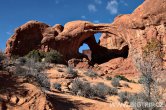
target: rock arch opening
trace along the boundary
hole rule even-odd
[[[79,53],[83,55],[84,56],[86,56],[90,61],[91,59],[91,51],[89,47],[86,43],[84,43],[80,46],[79,51]]]
[[[126,46],[124,46],[121,50],[115,49],[109,49],[111,50],[104,48],[103,47],[104,52],[103,50],[103,54],[93,54],[93,51],[92,54],[92,60],[91,61],[95,64],[96,63],[101,64],[107,62],[112,59],[122,57],[123,58],[127,58],[129,53],[129,48],[127,44]]]
[[[99,34],[96,34],[90,37],[88,37],[83,41],[82,42],[79,48],[79,50],[78,50],[82,57],[84,57],[88,58],[91,62],[91,64],[96,64],[94,63],[101,64],[107,62],[112,59],[120,57],[127,58],[129,53],[129,46],[127,44],[125,45],[120,49],[110,49],[101,45],[100,46],[100,42],[99,38],[100,38],[102,33],[97,33]]]

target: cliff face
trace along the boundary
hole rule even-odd
[[[12,37],[8,40],[6,49],[6,53],[8,56],[13,55],[18,55],[22,56],[26,54],[30,51],[34,49],[38,49],[46,52],[53,49],[60,51],[64,56],[68,60],[72,58],[81,58],[86,56],[79,53],[78,50],[80,46],[84,43],[88,44],[92,52],[92,56],[100,56],[101,59],[104,56],[113,55],[113,57],[123,56],[124,52],[123,50],[127,51],[126,46],[129,48],[129,56],[139,57],[143,52],[142,48],[146,46],[147,42],[154,38],[158,40],[161,44],[160,51],[164,53],[163,62],[166,66],[166,0],[146,0],[143,4],[138,7],[132,14],[125,15],[121,15],[115,18],[114,22],[111,24],[95,24],[85,21],[74,21],[67,23],[64,27],[58,24],[52,27],[40,22],[31,21],[18,28]],[[96,43],[94,36],[95,33],[104,33],[100,39],[100,45]],[[103,61],[98,61],[101,62]]]

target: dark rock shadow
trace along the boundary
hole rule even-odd
[[[129,49],[128,45],[124,46],[121,50],[115,49],[106,49],[105,47],[101,47],[104,48],[102,50],[104,51],[100,54],[92,54],[92,58],[91,63],[94,64],[96,63],[101,64],[107,62],[112,59],[120,57],[125,58],[127,58],[128,57]]]
[[[61,96],[51,95],[47,95],[47,99],[52,105],[54,110],[70,110],[74,109],[75,110],[79,110],[79,106],[84,106],[88,107],[92,105],[92,103],[83,103],[80,101],[79,100],[75,101],[71,101],[67,98],[59,97]]]

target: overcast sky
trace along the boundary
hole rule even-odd
[[[96,23],[111,23],[116,16],[120,14],[128,14],[134,11],[134,9],[140,5],[144,0],[0,0],[0,49],[4,50],[6,41],[13,33],[14,29],[30,20],[35,20],[43,22],[52,26],[58,23],[63,25],[67,22],[75,20],[85,20],[90,21]],[[81,49],[81,50],[87,48],[85,44]],[[98,41],[99,35],[95,38],[97,38]]]

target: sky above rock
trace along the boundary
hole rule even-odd
[[[90,21],[94,23],[111,23],[117,15],[122,14],[129,14],[133,12],[135,8],[139,6],[144,0],[0,0],[0,49],[3,50],[5,49],[6,42],[9,37],[14,33],[14,29],[20,26],[30,20],[35,20],[43,22],[52,26],[56,24],[60,24],[64,25],[66,23],[70,21],[77,20],[85,20]],[[80,51],[89,48],[85,44],[84,45],[80,47]],[[100,34],[96,34],[96,40],[98,41]]]

